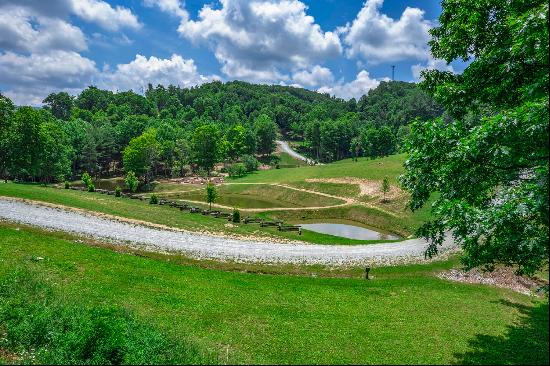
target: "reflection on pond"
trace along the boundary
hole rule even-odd
[[[315,223],[311,224],[299,224],[304,229],[320,233],[353,239],[362,240],[396,240],[401,238],[394,235],[381,233],[373,230],[357,226],[343,224],[329,223]]]

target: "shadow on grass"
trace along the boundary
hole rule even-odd
[[[505,334],[500,336],[478,335],[469,341],[469,345],[472,350],[461,354],[455,354],[457,364],[521,364],[528,365],[549,364],[549,307],[547,302],[531,307],[502,300],[501,303],[516,309],[520,312],[520,319],[516,324],[509,326]]]

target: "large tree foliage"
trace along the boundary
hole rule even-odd
[[[9,165],[10,151],[11,135],[13,131],[12,128],[12,117],[15,110],[15,106],[10,99],[0,94],[0,177],[6,178],[7,170]]]
[[[274,151],[276,146],[275,142],[277,135],[277,126],[269,116],[265,114],[261,114],[254,122],[254,129],[256,133],[257,137],[257,153],[265,155],[270,154]]]
[[[485,0],[481,1],[447,0],[442,3],[443,11],[439,19],[440,25],[431,31],[432,39],[430,43],[433,55],[449,62],[456,59],[473,60],[461,75],[438,71],[423,72],[423,87],[444,105],[451,117],[414,122],[408,147],[410,156],[406,163],[406,173],[402,178],[402,184],[412,193],[411,208],[416,209],[424,206],[433,192],[438,192],[433,205],[434,220],[422,227],[420,233],[432,241],[427,254],[435,253],[446,232],[451,231],[464,248],[464,263],[469,267],[484,266],[490,269],[497,263],[517,266],[520,272],[532,273],[548,260],[549,221],[548,180],[549,135],[548,130],[548,2],[539,0]]]
[[[145,185],[150,182],[154,176],[154,169],[159,153],[159,144],[157,140],[157,131],[154,129],[149,129],[141,135],[132,139],[128,145],[124,150],[123,155],[124,168],[126,172],[134,172]]]
[[[70,118],[72,109],[74,104],[73,97],[65,92],[61,92],[57,93],[52,93],[45,98],[43,102],[49,107],[52,113],[55,117],[63,120],[67,120]]]
[[[192,149],[194,162],[208,173],[212,170],[216,162],[221,161],[220,156],[222,152],[222,143],[221,134],[218,128],[213,125],[207,124],[197,128],[194,132],[192,139]]]

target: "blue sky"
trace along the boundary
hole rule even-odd
[[[441,9],[438,1],[369,0],[365,1],[309,0],[224,0],[220,1],[178,0],[48,0],[0,0],[0,90],[19,104],[39,104],[48,93],[62,90],[74,94],[91,84],[113,90],[133,89],[138,92],[149,83],[171,83],[187,87],[214,80],[235,80],[297,86],[328,93],[347,99],[360,96],[391,76],[391,65],[396,65],[395,80],[418,81],[419,71],[428,67],[461,72],[463,64],[448,65],[432,57],[426,44],[429,37],[428,30],[436,24]]]

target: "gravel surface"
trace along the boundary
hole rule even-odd
[[[309,164],[313,164],[314,162],[308,158],[300,154],[291,148],[287,142],[285,141],[277,140],[276,142],[279,146],[282,151],[288,154],[296,159],[304,161]],[[323,164],[319,164],[317,165],[321,165]]]
[[[22,223],[49,229],[59,230],[111,241],[117,243],[131,243],[143,249],[157,251],[178,251],[195,258],[203,258],[229,260],[242,262],[289,263],[336,265],[349,265],[366,264],[375,265],[422,261],[427,242],[420,239],[412,239],[400,242],[365,245],[320,245],[297,242],[287,244],[265,241],[233,239],[190,232],[165,230],[103,218],[89,214],[32,204],[0,197],[0,219]],[[451,240],[447,240],[441,251],[446,252],[454,248]]]
[[[453,281],[477,284],[483,284],[506,288],[528,295],[543,295],[542,290],[543,286],[548,286],[548,281],[542,280],[537,278],[531,277],[520,276],[514,273],[514,269],[507,267],[498,268],[491,272],[485,272],[476,268],[469,271],[465,271],[458,269],[452,269],[448,271],[440,273],[437,277]]]

